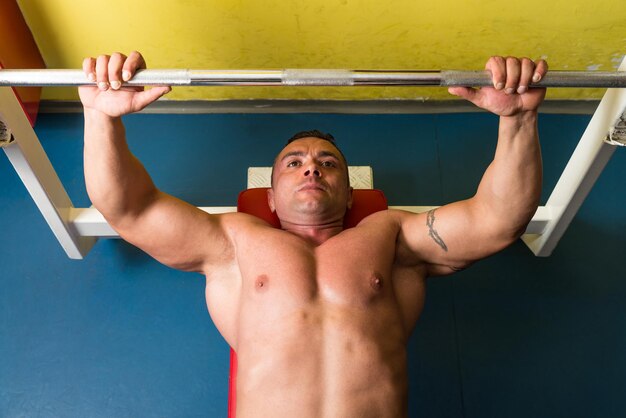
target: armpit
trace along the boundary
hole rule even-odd
[[[445,276],[460,272],[466,269],[470,264],[463,266],[451,266],[447,265],[429,264],[427,268],[428,275],[429,277],[436,276]]]

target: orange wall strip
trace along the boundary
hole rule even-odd
[[[24,68],[46,68],[43,59],[18,5],[15,0],[4,0],[0,2],[0,67],[17,69]],[[35,123],[39,107],[41,92],[41,87],[17,87],[15,90],[33,126]]]

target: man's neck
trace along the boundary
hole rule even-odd
[[[298,236],[309,243],[314,246],[319,246],[329,239],[343,231],[343,221],[320,225],[305,225],[293,224],[286,222],[282,222],[282,229],[293,234]]]

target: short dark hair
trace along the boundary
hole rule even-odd
[[[332,143],[336,147],[335,139],[333,135],[329,133],[325,133],[321,131],[317,130],[312,130],[308,131],[301,131],[295,134],[287,141],[286,145],[296,140],[309,137],[313,137],[323,139],[328,141]]]
[[[287,141],[283,147],[283,149],[288,145],[293,142],[299,139],[308,138],[312,137],[321,139],[330,142],[337,150],[341,156],[346,167],[346,173],[348,181],[348,186],[350,183],[347,160],[341,149],[337,145],[334,137],[332,134],[323,132],[315,129],[314,130],[302,131],[296,133],[290,138]],[[273,173],[276,162],[277,155],[272,166],[271,177],[271,184],[273,188]]]

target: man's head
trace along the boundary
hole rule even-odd
[[[272,187],[268,193],[268,202],[272,210],[276,212],[281,220],[295,221],[299,218],[303,221],[315,219],[321,222],[325,220],[343,216],[352,203],[352,189],[349,184],[348,166],[345,157],[336,145],[332,135],[315,130],[300,132],[291,137],[275,159],[272,171]]]
[[[329,133],[325,133],[318,130],[311,130],[309,131],[301,131],[293,135],[292,137],[288,139],[283,149],[293,142],[300,139],[307,138],[316,138],[325,140],[332,144],[341,157],[346,168],[346,176],[349,187],[349,181],[348,164],[344,154],[338,147],[336,143],[335,139],[333,135]],[[276,163],[280,154],[280,152],[276,157],[273,164],[272,168],[271,177],[271,185],[273,188],[274,182],[274,172],[276,167]]]

